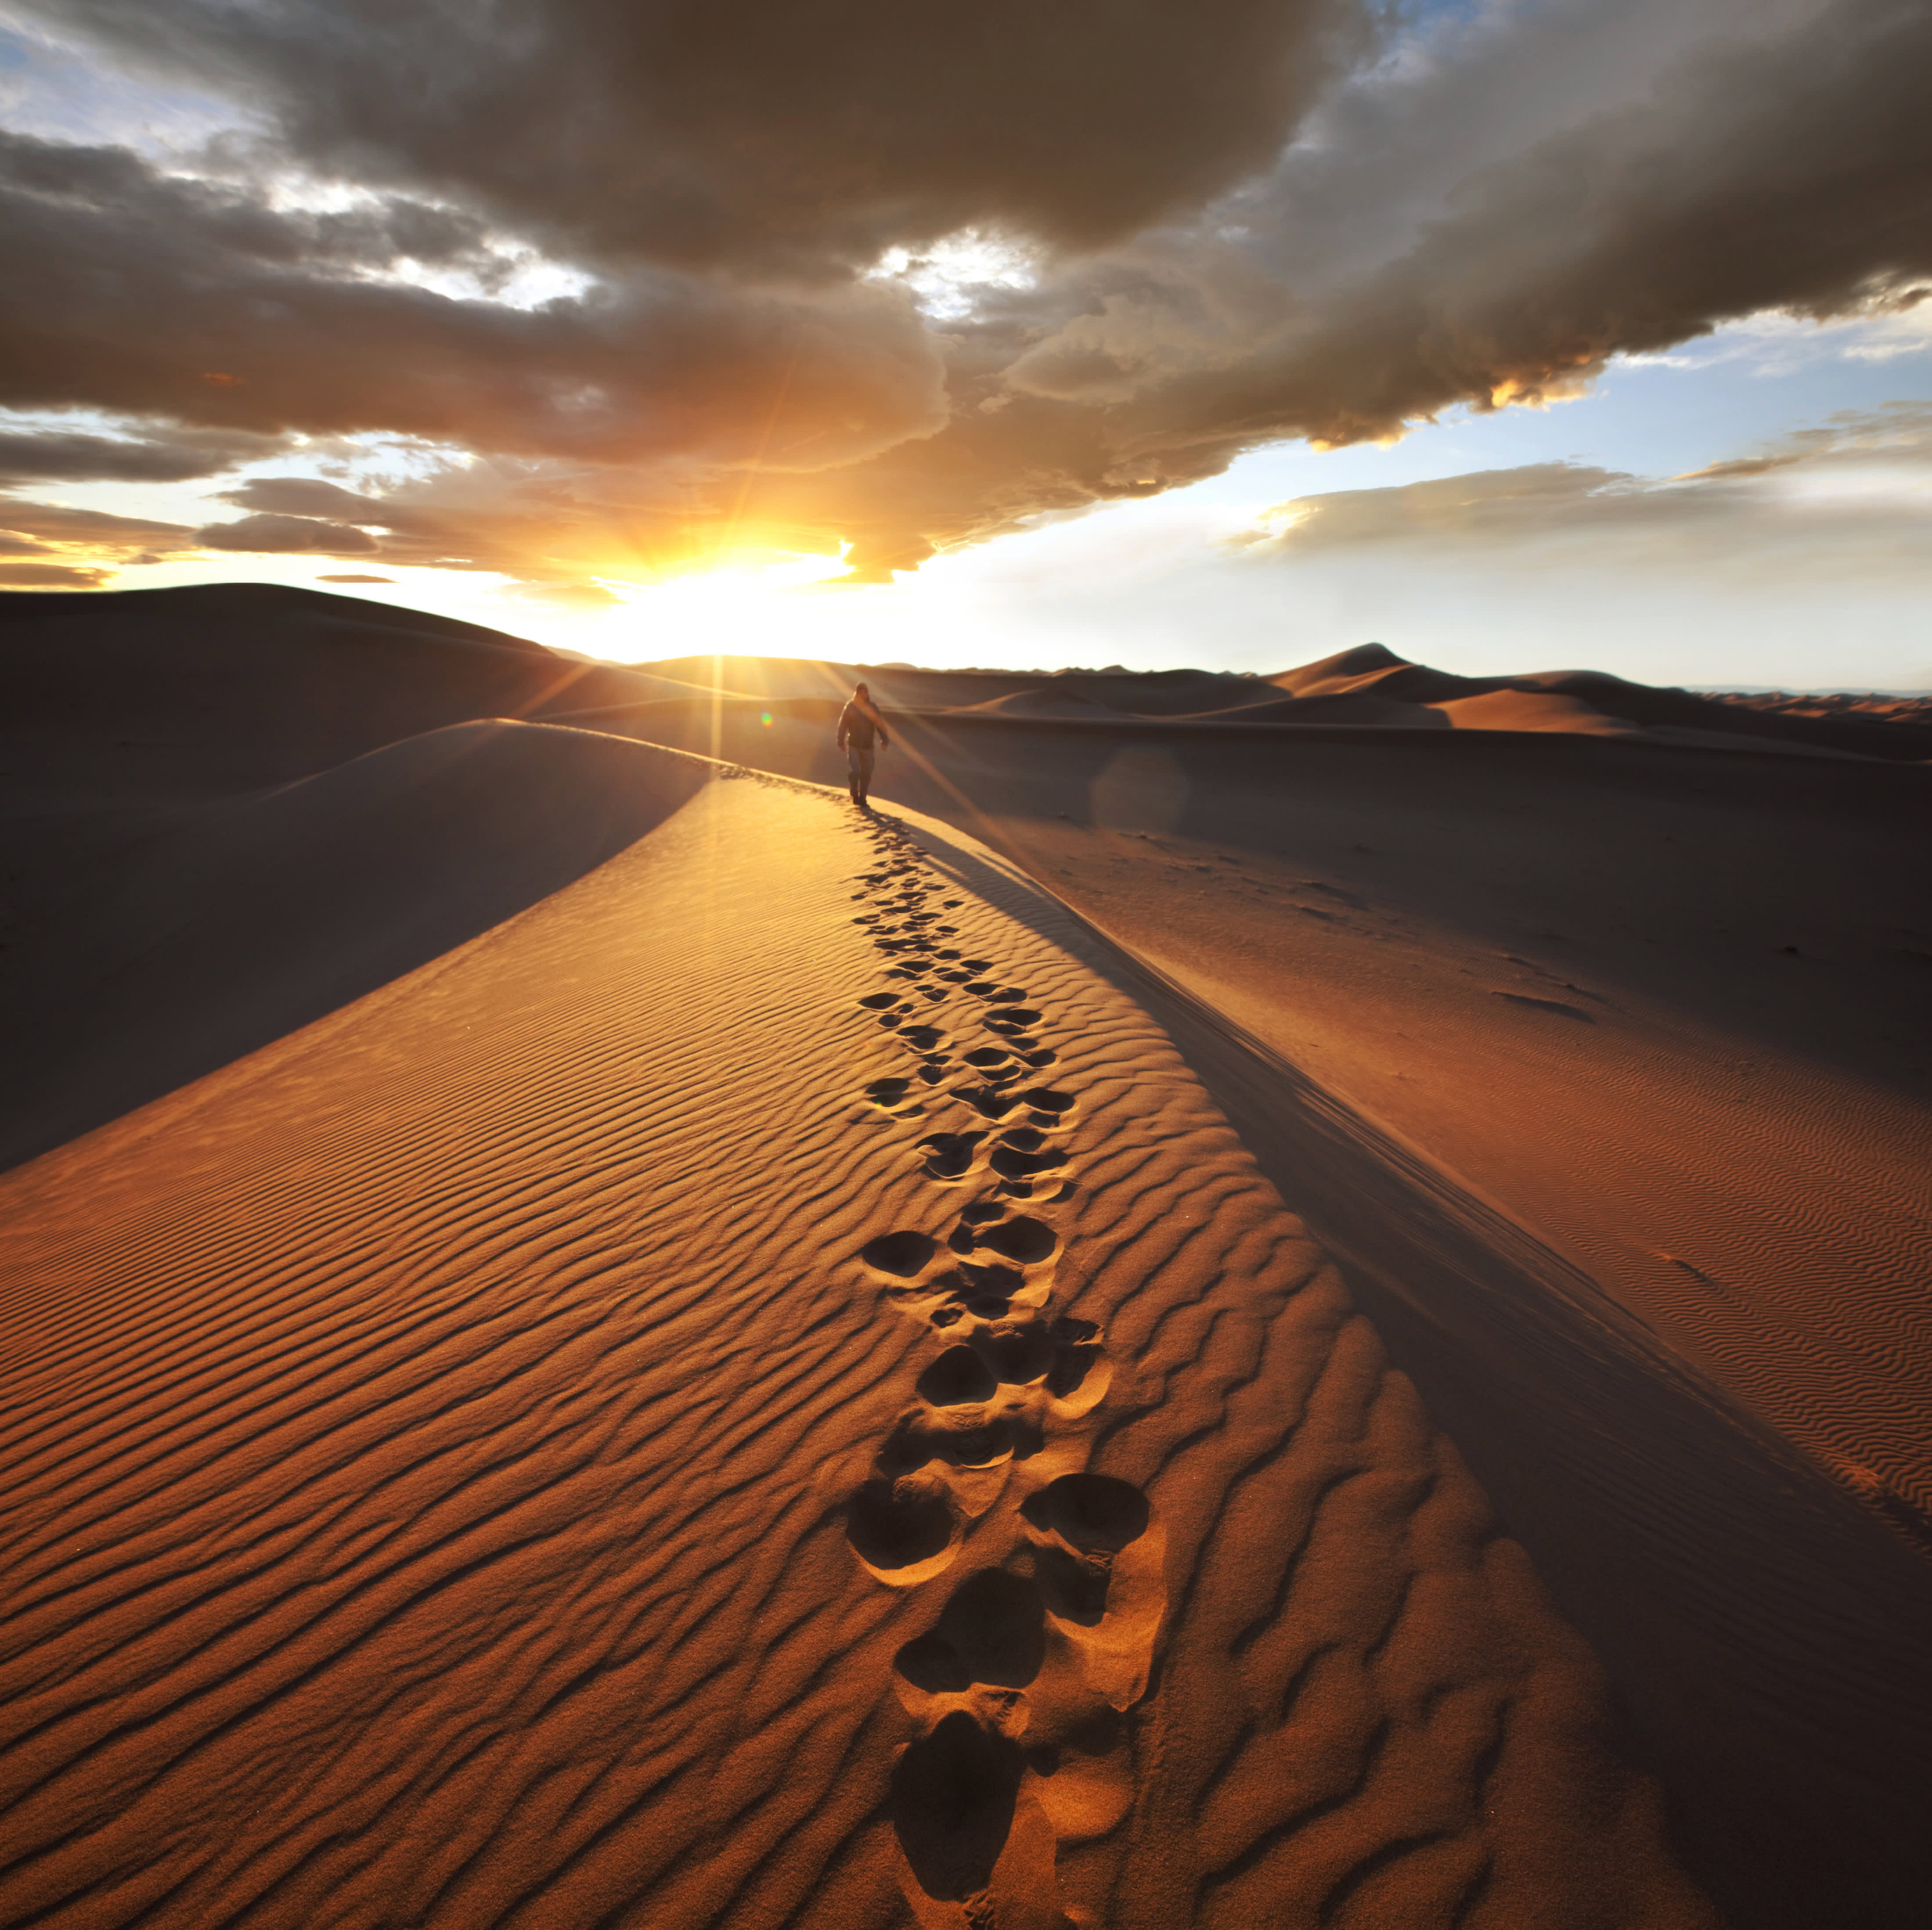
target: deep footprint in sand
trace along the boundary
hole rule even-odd
[[[1021,1103],[1042,1117],[1057,1123],[1062,1122],[1074,1109],[1076,1103],[1074,1095],[1053,1088],[1035,1087],[1022,1090],[1018,1095]]]
[[[991,1087],[960,1087],[953,1089],[950,1096],[971,1108],[989,1120],[999,1120],[1015,1110],[1018,1102],[1014,1097]]]
[[[931,1236],[916,1231],[902,1230],[884,1234],[866,1243],[859,1256],[864,1264],[875,1272],[902,1280],[915,1277],[928,1266],[939,1251],[939,1242]]]
[[[875,1578],[891,1587],[914,1587],[941,1572],[956,1556],[963,1533],[962,1518],[950,1494],[938,1480],[914,1476],[895,1480],[878,1477],[863,1484],[848,1506],[848,1539],[859,1560]]]
[[[999,1383],[976,1351],[969,1346],[957,1344],[950,1347],[928,1365],[920,1376],[915,1389],[921,1398],[935,1407],[982,1405],[997,1395]]]
[[[972,1170],[979,1145],[984,1135],[978,1133],[934,1134],[919,1142],[919,1149],[926,1154],[925,1168],[930,1178],[950,1182],[963,1179]]]
[[[1009,1181],[1028,1181],[1064,1164],[1066,1155],[1050,1146],[1040,1128],[1028,1126],[1012,1128],[1002,1134],[988,1161],[993,1170]]]
[[[1166,1608],[1165,1536],[1141,1491],[1126,1482],[1100,1474],[1082,1473],[1063,1476],[1028,1498],[1020,1510],[1033,1539],[1034,1575],[1045,1602],[1049,1625],[1077,1656],[1081,1677],[1092,1693],[1117,1711],[1124,1711],[1144,1694],[1156,1635]]]
[[[886,1807],[902,1854],[902,1887],[922,1930],[1076,1930],[1058,1905],[1054,1868],[1056,1846],[1052,1825],[1024,1785],[1025,1763],[1013,1739],[962,1710],[953,1712],[903,1752],[895,1770]]]
[[[1052,1256],[1058,1246],[1058,1237],[1051,1227],[1038,1219],[1023,1217],[1002,1221],[975,1232],[976,1243],[1018,1266],[1029,1266],[1040,1265]]]
[[[1012,1035],[1028,1032],[1040,1023],[1042,1015],[1038,1010],[1014,1006],[990,1007],[980,1021],[985,1027],[998,1033]]]

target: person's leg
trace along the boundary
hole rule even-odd
[[[874,766],[874,752],[868,748],[858,752],[856,802],[861,808],[868,808],[869,787]]]
[[[855,745],[848,745],[848,796],[855,807],[862,802],[860,773],[862,754]]]

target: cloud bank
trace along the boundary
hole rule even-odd
[[[1922,577],[1932,554],[1932,403],[1899,403],[1786,435],[1761,453],[1675,477],[1644,477],[1574,463],[1541,463],[1389,487],[1310,495],[1281,504],[1225,546],[1246,559],[1292,565],[1339,553],[1401,551],[1412,557],[1452,557],[1468,568],[1505,573],[1587,567],[1647,572],[1746,568],[1756,580],[1816,576],[1824,553],[1833,570],[1877,569],[1892,577],[1904,565]]]
[[[1658,351],[1766,309],[1824,317],[1907,309],[1932,286],[1932,15],[1918,0],[1692,0],[1496,7],[1418,26],[1347,0],[1204,0],[1186,7],[1082,0],[956,9],[853,0],[814,10],[632,0],[31,0],[30,8],[133,70],[229,93],[238,131],[166,166],[113,145],[0,138],[0,247],[26,268],[0,287],[0,404],[104,412],[128,428],[0,435],[0,478],[219,475],[299,437],[384,435],[434,452],[411,480],[374,496],[258,476],[230,494],[239,518],[185,533],[202,548],[436,562],[561,584],[757,549],[832,549],[874,577],[1043,514],[1196,481],[1272,439],[1378,439],[1460,403],[1485,409],[1572,393],[1617,354]],[[508,292],[514,265],[540,259],[576,291],[522,306]]]

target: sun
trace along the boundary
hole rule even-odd
[[[705,566],[649,582],[598,575],[591,579],[618,600],[598,620],[598,626],[634,627],[640,617],[653,639],[696,639],[682,646],[754,655],[772,650],[776,640],[796,632],[804,612],[796,592],[851,575],[848,544],[842,544],[838,555],[785,551],[772,562],[769,551],[716,559]],[[681,649],[672,647],[662,654],[681,654]]]
[[[674,597],[682,601],[728,601],[838,579],[854,573],[848,559],[851,544],[842,542],[836,556],[806,552],[780,552],[778,562],[758,562],[755,557],[770,552],[748,552],[716,556],[704,565],[644,583],[614,577],[594,576],[593,580],[625,602]]]

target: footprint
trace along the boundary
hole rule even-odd
[[[976,1336],[973,1344],[998,1381],[1009,1386],[1028,1386],[1046,1381],[1054,1365],[1054,1347],[1046,1334],[1034,1323],[1003,1329],[990,1330]]]
[[[997,1032],[1016,1034],[1024,1032],[1040,1022],[1042,1015],[1038,1010],[1009,1007],[999,1007],[989,1011],[982,1021],[985,1026]]]
[[[875,1271],[901,1280],[914,1278],[928,1266],[938,1251],[938,1243],[932,1236],[914,1231],[899,1230],[876,1237],[862,1248],[860,1256],[864,1264]]]
[[[903,1102],[910,1087],[910,1080],[894,1077],[876,1079],[865,1088],[866,1096],[878,1106],[889,1109],[897,1106]]]
[[[1150,1509],[1144,1495],[1130,1483],[1102,1475],[1084,1472],[1061,1476],[1030,1497],[1020,1511],[1028,1521],[1043,1532],[1056,1534],[1075,1552],[1117,1554],[1144,1534],[1150,1522]]]
[[[965,1087],[954,1089],[952,1096],[972,1107],[988,1119],[998,1120],[1015,1109],[1017,1101],[1013,1097],[992,1087]]]
[[[963,1534],[962,1519],[943,1485],[933,1477],[908,1476],[895,1480],[877,1477],[863,1484],[848,1506],[848,1539],[862,1564],[877,1578],[892,1587],[914,1587],[943,1571],[956,1555]]]
[[[1051,1622],[1072,1644],[1087,1685],[1116,1710],[1124,1710],[1144,1694],[1154,1639],[1167,1602],[1164,1571],[1165,1539],[1140,1491],[1126,1482],[1089,1472],[1063,1476],[1028,1498],[1019,1512],[1033,1533],[1036,1575]]]
[[[902,995],[892,992],[883,992],[862,996],[857,1002],[863,1008],[872,1010],[884,1010],[904,1003]]]
[[[1036,1265],[1051,1257],[1058,1245],[1058,1236],[1044,1222],[1030,1218],[1008,1219],[976,1233],[976,1242],[1020,1266]]]
[[[1001,1264],[976,1264],[965,1262],[956,1269],[958,1293],[968,1310],[984,1320],[1004,1320],[1015,1299],[1026,1292],[1028,1286],[1023,1275],[1012,1267]]]
[[[1100,1404],[1111,1386],[1112,1371],[1097,1344],[1059,1343],[1046,1383],[1055,1417],[1067,1419],[1080,1418]]]
[[[990,1568],[970,1575],[954,1590],[932,1631],[908,1643],[898,1653],[895,1665],[902,1678],[928,1695],[962,1694],[977,1686],[1024,1689],[1037,1678],[1046,1656],[1046,1608],[1040,1590],[1030,1578]]]
[[[887,1808],[907,1868],[902,1884],[922,1926],[946,1930],[1072,1930],[1059,1904],[1054,1865],[1058,1846],[1044,1781],[1025,1772],[1043,1761],[1051,1776],[1073,1760],[1084,1725],[1061,1722],[1044,1750],[1034,1747],[1033,1692],[1050,1659],[1041,1592],[1029,1577],[997,1569],[971,1575],[956,1592],[932,1632],[904,1646],[895,1661],[896,1687],[908,1711],[928,1727],[896,1765]],[[1118,1719],[1106,1743],[1118,1740]]]
[[[1065,1164],[1065,1155],[1047,1146],[1042,1134],[1036,1128],[1020,1126],[1003,1134],[988,1162],[1003,1178],[1010,1180],[1029,1179]]]
[[[1022,1092],[1019,1095],[1022,1102],[1038,1113],[1059,1117],[1071,1112],[1076,1103],[1073,1095],[1055,1089],[1036,1086]]]
[[[954,1180],[964,1177],[972,1167],[977,1146],[985,1134],[935,1134],[918,1143],[920,1149],[928,1152],[925,1169],[934,1179]]]
[[[956,1344],[949,1347],[926,1367],[915,1388],[920,1398],[937,1408],[982,1404],[994,1398],[999,1383],[978,1354],[969,1346]]]
[[[943,1031],[934,1027],[921,1026],[906,1028],[900,1035],[922,1052],[932,1050],[946,1041],[947,1035]]]
[[[989,1729],[963,1709],[946,1715],[929,1734],[909,1746],[895,1768],[886,1807],[902,1854],[919,1891],[928,1899],[963,1903],[988,1890],[1011,1834],[1024,1764],[1018,1746],[1012,1739]]]

